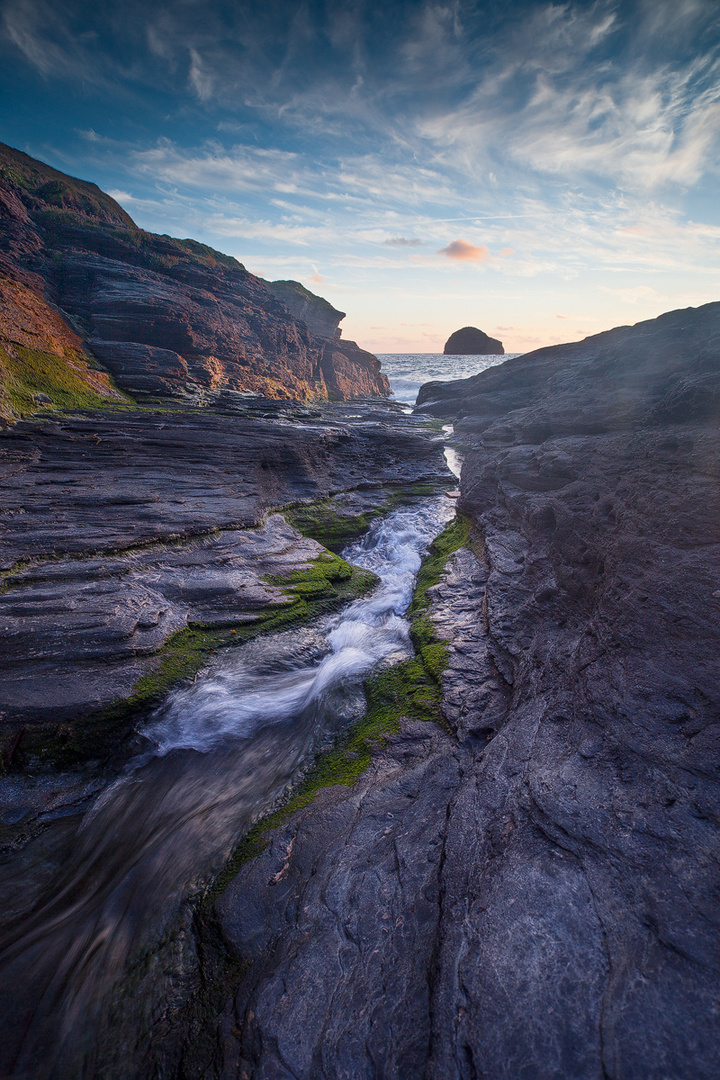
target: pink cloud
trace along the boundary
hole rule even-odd
[[[486,245],[477,246],[465,240],[458,239],[451,242],[444,248],[437,252],[443,254],[452,259],[460,261],[481,261],[489,256],[489,251]]]
[[[315,283],[320,284],[324,283],[324,278],[317,272],[311,276],[310,280]]]

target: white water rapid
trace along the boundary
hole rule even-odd
[[[410,654],[408,622],[402,617],[410,602],[421,559],[429,543],[455,512],[448,499],[441,497],[421,506],[400,508],[373,525],[365,538],[344,550],[344,557],[359,567],[375,572],[382,584],[369,598],[357,601],[327,623],[321,632],[328,650],[319,661],[282,670],[283,663],[293,663],[294,634],[277,636],[288,641],[290,656],[278,655],[277,644],[264,639],[232,656],[227,656],[198,683],[173,695],[161,716],[146,733],[161,754],[183,747],[206,752],[228,739],[247,738],[258,728],[266,724],[279,723],[297,715],[341,685],[365,675],[381,661]],[[274,654],[270,671],[266,670],[268,658]]]

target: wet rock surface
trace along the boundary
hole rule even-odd
[[[57,723],[130,696],[138,679],[158,666],[152,659],[170,636],[191,624],[237,626],[253,621],[269,606],[288,602],[282,588],[268,584],[265,578],[306,567],[324,551],[320,545],[299,535],[276,513],[260,527],[221,532],[188,544],[141,549],[114,557],[51,561],[13,574],[6,592],[0,595],[0,624],[3,643],[0,709],[11,722],[51,719]]]
[[[229,947],[251,963],[250,972],[219,1026],[225,1076],[289,1077],[294,1076],[412,1076],[429,1053],[431,987],[428,982],[436,936],[447,803],[457,783],[458,769],[449,737],[428,724],[408,722],[353,789],[327,788],[307,811],[298,813],[275,837],[270,848],[239,874],[217,907]]]
[[[465,455],[460,506],[482,533],[484,546],[456,554],[434,596],[433,619],[449,642],[449,664],[443,676],[444,712],[453,735],[407,723],[353,789],[331,788],[290,819],[263,854],[244,867],[216,906],[229,948],[251,965],[217,1027],[223,1077],[445,1077],[711,1080],[716,1075],[720,932],[717,901],[719,744],[720,440],[713,394],[698,391],[716,380],[718,304],[606,334],[600,354],[589,355],[587,342],[513,361],[480,376],[443,392],[443,415],[467,418],[456,425]]]
[[[174,411],[127,410],[19,424],[0,433],[1,555],[4,574],[0,605],[2,653],[1,725],[7,743],[23,723],[67,719],[127,697],[137,680],[157,667],[156,653],[171,635],[191,624],[239,626],[286,599],[281,589],[262,580],[265,576],[291,571],[321,554],[321,545],[301,537],[277,515],[263,521],[271,508],[361,488],[349,497],[354,513],[383,504],[382,482],[398,486],[445,477],[441,447],[434,435],[396,408],[361,404],[322,411],[260,403],[237,405],[235,410],[185,408]]]

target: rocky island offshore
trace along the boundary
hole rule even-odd
[[[338,312],[293,282],[264,283],[209,249],[140,232],[102,192],[10,151],[4,162],[3,347],[6,428],[0,434],[2,482],[2,841],[0,995],[5,1023],[0,1072],[17,1080],[382,1077],[715,1080],[720,952],[717,903],[720,544],[720,303],[514,358],[461,383],[426,384],[413,417],[385,400],[387,386],[373,359],[336,337]],[[463,463],[456,517],[440,429],[448,424]]]
[[[446,342],[443,351],[445,355],[504,355],[504,350],[502,342],[489,336],[474,326],[466,326],[452,333]]]

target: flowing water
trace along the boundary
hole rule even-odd
[[[93,1053],[96,1032],[108,1023],[104,1007],[115,982],[168,931],[183,899],[213,877],[254,819],[274,804],[319,749],[363,714],[362,680],[373,668],[412,655],[406,612],[423,553],[454,512],[450,499],[439,497],[413,507],[398,509],[374,525],[365,538],[344,551],[345,558],[378,574],[381,583],[370,597],[352,603],[342,612],[313,626],[258,639],[223,655],[190,687],[175,692],[145,731],[149,746],[93,804],[70,841],[66,860],[35,906],[5,930],[0,959],[0,1007],[5,1027],[0,1045],[0,1075],[25,1080],[71,1080],[98,1075]],[[33,856],[30,849],[13,884],[21,895]]]

